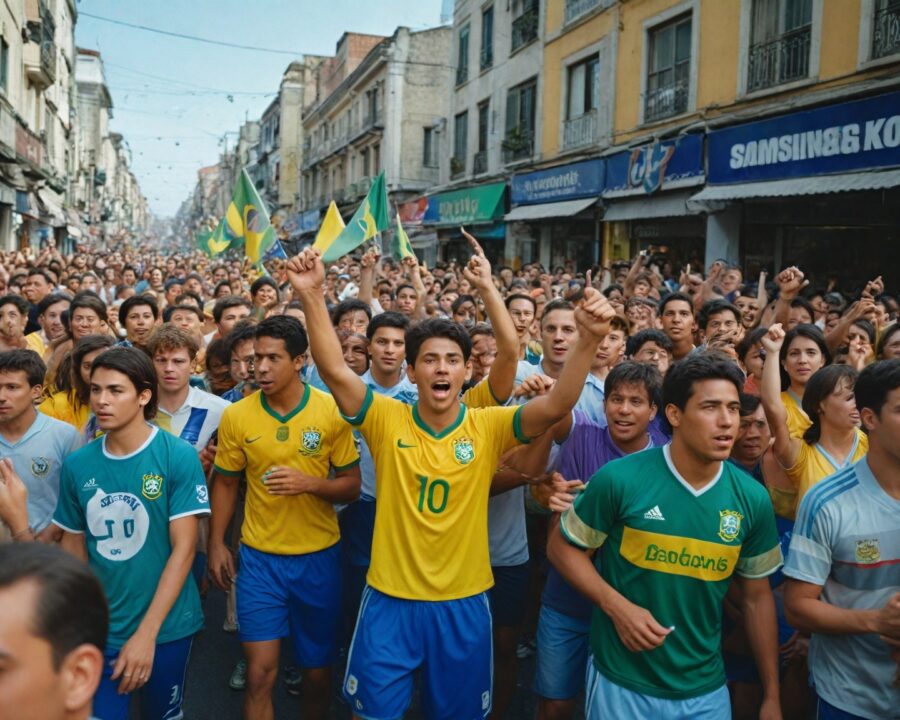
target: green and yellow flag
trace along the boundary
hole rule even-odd
[[[391,253],[394,260],[401,261],[407,257],[416,257],[407,234],[401,223],[399,212],[396,218],[396,226],[391,243]]]
[[[267,252],[276,244],[276,238],[265,206],[246,171],[242,170],[224,217],[207,243],[210,251],[214,256],[229,248],[243,244],[246,255],[253,265],[259,266]]]
[[[209,242],[213,235],[213,231],[209,229],[203,229],[194,234],[194,240],[195,246],[209,257],[213,257],[214,253],[210,247]]]
[[[317,245],[322,251],[322,260],[326,263],[333,262],[343,256],[390,227],[388,211],[388,204],[383,171],[375,179],[366,197],[342,232],[329,243],[320,245],[317,238]]]
[[[313,246],[318,249],[324,254],[327,248],[332,244],[345,228],[344,222],[339,212],[335,202],[331,201],[327,209],[325,217],[317,233]]]

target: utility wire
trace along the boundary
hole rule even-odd
[[[97,20],[126,27],[197,42],[245,50],[298,57],[303,54],[295,51],[283,50],[244,45],[179,33],[97,15],[84,11],[80,11],[79,16],[87,17]]]

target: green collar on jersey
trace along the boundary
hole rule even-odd
[[[283,424],[287,423],[296,415],[303,410],[308,401],[310,393],[310,386],[304,382],[304,388],[303,395],[298,405],[285,416],[280,415],[269,406],[264,393],[260,391],[261,404],[264,410],[274,418]]]
[[[436,432],[429,427],[421,418],[418,411],[418,401],[413,406],[412,413],[415,423],[424,431],[436,439],[441,439],[456,430],[463,421],[465,417],[466,408],[464,404],[460,403],[459,414],[453,423],[442,431]]]

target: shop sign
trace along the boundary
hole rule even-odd
[[[723,129],[709,134],[709,183],[714,184],[737,183],[810,176],[900,165],[900,91],[865,99],[832,105]]]
[[[613,155],[607,159],[605,196],[641,194],[651,194],[661,189],[668,189],[698,184],[704,179],[703,156],[703,136],[698,134],[688,134],[673,140],[659,141]]]
[[[16,131],[15,138],[17,155],[27,160],[35,166],[40,167],[42,160],[42,146],[40,138],[20,124],[16,124]]]
[[[489,222],[504,215],[504,205],[505,183],[494,183],[438,194],[428,198],[428,206],[424,215],[424,222],[429,224],[450,225]]]
[[[605,162],[601,159],[595,159],[513,176],[511,184],[511,202],[516,205],[543,203],[599,196],[603,188]]]
[[[398,212],[401,222],[405,225],[417,225],[422,224],[429,203],[427,197],[423,197],[416,200],[401,204],[398,208]]]

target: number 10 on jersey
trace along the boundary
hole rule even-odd
[[[430,479],[425,476],[418,476],[419,489],[418,504],[418,511],[425,512],[426,505],[430,513],[438,514],[442,513],[446,507],[448,501],[450,490],[449,484],[446,480],[439,478]]]

